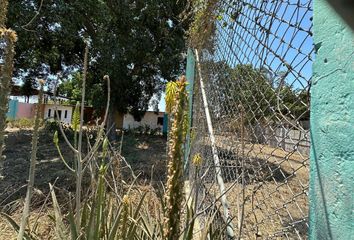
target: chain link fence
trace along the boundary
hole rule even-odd
[[[206,8],[208,13],[203,21],[207,37],[193,40],[198,49],[195,54],[196,58],[196,73],[193,96],[190,161],[200,157],[202,160],[189,165],[189,176],[192,187],[197,210],[203,216],[200,221],[202,226],[207,224],[207,216],[214,216],[213,228],[218,229],[222,239],[232,238],[253,239],[306,239],[308,230],[308,218],[309,148],[310,144],[309,121],[309,93],[312,74],[311,70],[314,54],[312,39],[312,0],[268,0],[254,1],[250,0],[218,1],[208,1]]]

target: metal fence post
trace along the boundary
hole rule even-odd
[[[233,229],[232,219],[230,213],[230,207],[226,197],[226,189],[222,175],[221,170],[221,166],[219,157],[216,144],[216,141],[212,124],[211,115],[210,115],[208,103],[203,80],[199,57],[198,54],[198,50],[195,50],[196,59],[197,63],[201,90],[206,119],[211,146],[214,163],[215,167],[216,177],[219,187],[221,198],[221,202],[223,207],[225,220],[227,224],[227,228],[226,228],[228,236],[232,238],[235,236]]]
[[[354,231],[354,152],[353,148],[354,134],[354,33],[335,12],[326,0],[314,0],[314,37],[317,53],[313,68],[313,80],[311,92],[311,135],[310,188],[310,239],[353,239]]]
[[[188,49],[187,61],[186,74],[186,78],[188,83],[187,87],[187,91],[189,99],[189,104],[188,102],[189,108],[189,113],[188,120],[189,118],[188,126],[188,131],[186,136],[185,153],[185,162],[184,166],[185,170],[188,170],[189,158],[190,153],[191,137],[192,116],[193,106],[193,91],[194,87],[195,69],[195,58],[192,50]]]

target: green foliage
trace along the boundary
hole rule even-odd
[[[232,69],[226,62],[207,62],[202,66],[205,72],[208,86],[223,94],[218,95],[213,101],[223,102],[225,106],[221,109],[217,110],[219,115],[229,117],[235,118],[235,112],[240,117],[242,110],[244,113],[244,120],[246,125],[265,122],[278,121],[284,117],[290,120],[295,119],[308,119],[309,115],[308,110],[308,93],[304,91],[298,92],[286,83],[286,78],[285,80],[282,73],[278,76],[274,76],[263,69],[256,69],[251,65],[238,65]],[[216,73],[212,70],[216,68],[221,70]],[[211,106],[216,105],[211,102]],[[238,121],[241,119],[232,119]]]
[[[178,239],[180,235],[180,230],[182,210],[182,205],[184,198],[183,160],[183,146],[185,142],[186,134],[185,124],[186,114],[188,107],[188,95],[186,91],[187,82],[185,76],[182,76],[176,83],[175,90],[166,97],[173,97],[173,105],[171,111],[172,127],[171,127],[168,152],[168,175],[165,198],[166,197],[164,229],[164,238],[169,240]],[[175,96],[172,96],[173,92]]]
[[[81,101],[81,96],[82,96],[81,92],[82,84],[82,74],[78,72],[76,72],[75,74],[74,72],[72,79],[68,80],[64,82],[59,85],[58,90],[59,95],[67,97],[70,101],[71,104],[76,104],[76,102]]]
[[[28,104],[30,96],[35,95],[36,93],[35,89],[37,88],[37,83],[35,79],[31,77],[26,77],[25,76],[24,81],[20,89],[21,94],[27,98],[26,101]]]
[[[22,118],[21,119],[17,119],[8,121],[8,127],[15,128],[26,129],[35,127],[34,126],[34,119]]]
[[[87,77],[88,89],[92,88],[92,92],[88,91],[88,101],[97,109],[103,110],[104,106],[106,93],[105,86],[100,81],[102,75],[109,74],[112,80],[112,100],[113,108],[123,113],[129,111],[136,116],[141,116],[148,108],[149,101],[154,94],[160,94],[163,88],[163,82],[173,79],[181,73],[184,59],[181,53],[185,51],[185,33],[189,26],[190,20],[185,12],[189,10],[188,0],[174,1],[170,0],[164,1],[157,0],[149,1],[142,0],[136,1],[98,1],[94,0],[80,1],[44,1],[39,14],[24,30],[23,26],[38,12],[40,2],[24,0],[13,1],[9,5],[9,17],[8,22],[10,27],[18,31],[20,41],[19,46],[16,50],[16,75],[20,77],[23,72],[33,75],[47,75],[61,73],[64,78],[74,71],[83,66],[81,58],[84,49],[83,38],[89,39],[90,45],[89,75]],[[79,94],[76,86],[79,78],[68,84],[63,84],[63,90],[67,95],[73,88],[72,98],[77,100]]]
[[[276,95],[275,91],[271,86],[267,78],[261,72],[256,70],[250,65],[238,65],[231,71],[230,78],[236,80],[235,86],[231,91],[232,100],[229,101],[236,106],[232,106],[239,111],[244,111],[246,116],[245,117],[246,122],[260,121],[265,118],[272,118],[275,110],[271,108],[276,106]]]
[[[145,124],[145,125],[127,129],[124,131],[126,134],[130,134],[145,135],[149,135],[153,136],[157,135],[161,135],[161,128],[151,128],[149,125]]]
[[[308,100],[302,99],[304,102],[299,101],[306,96],[306,92],[304,92],[300,95],[289,85],[285,81],[283,74],[279,74],[278,79],[269,77],[263,70],[254,69],[251,65],[237,65],[231,74],[231,78],[237,80],[238,87],[232,95],[238,104],[242,104],[246,111],[246,121],[251,122],[256,119],[260,121],[264,120],[269,121],[276,121],[278,117],[280,119],[284,118],[278,116],[282,115],[291,120],[294,119],[299,119],[303,118],[302,114],[308,112]],[[251,110],[250,107],[257,105],[257,107],[253,107],[253,111],[250,115]]]
[[[77,102],[72,116],[72,127],[75,132],[79,131],[80,119],[80,104],[81,103]]]
[[[215,25],[215,20],[221,20],[222,16],[218,12],[218,0],[212,0],[208,1],[206,0],[193,0],[194,9],[197,9],[194,15],[193,21],[190,26],[189,32],[189,36],[191,44],[194,48],[200,49],[204,47],[209,47],[211,50],[215,40],[213,36],[216,28]]]
[[[58,146],[59,140],[58,135],[58,131],[55,131],[53,138],[53,143],[56,145],[54,146]]]
[[[101,165],[98,176],[98,183],[94,193],[91,197],[84,202],[81,212],[81,218],[82,228],[78,233],[74,218],[74,214],[73,210],[69,210],[66,218],[63,214],[62,210],[57,200],[53,186],[50,186],[53,203],[54,214],[51,218],[55,227],[55,232],[58,239],[70,239],[74,240],[78,239],[93,240],[99,239],[106,240],[135,239],[164,239],[162,235],[163,229],[156,216],[153,216],[147,205],[148,201],[147,196],[148,192],[142,192],[140,191],[133,193],[133,185],[130,186],[123,197],[119,198],[107,191],[106,177],[107,165]],[[186,216],[186,221],[187,225],[181,235],[177,239],[189,240],[193,239],[194,221],[194,211],[187,207]],[[161,205],[164,206],[163,198],[160,197]],[[131,201],[134,196],[135,202]]]
[[[95,240],[99,239],[106,240],[137,239],[137,240],[150,239],[166,239],[163,235],[163,226],[159,221],[159,217],[150,211],[147,204],[151,200],[147,198],[148,192],[144,192],[133,190],[133,183],[127,190],[124,196],[119,198],[107,191],[106,177],[107,165],[101,165],[99,171],[97,188],[92,196],[84,202],[81,212],[81,219],[82,227],[79,233],[74,220],[74,213],[71,209],[66,217],[62,214],[62,210],[57,200],[53,186],[50,186],[54,210],[54,216],[51,217],[55,226],[55,232],[58,239],[87,240]],[[185,224],[182,229],[181,234],[174,239],[192,240],[195,227],[195,213],[193,209],[187,206],[184,218]],[[211,224],[213,217],[209,217],[207,226],[200,231],[203,236],[216,236],[217,231],[215,231],[211,228]],[[159,198],[161,206],[166,206],[163,197]]]
[[[177,92],[177,83],[171,81],[166,84],[166,94],[165,98],[166,106],[166,113],[171,113],[173,107],[175,103],[175,99]]]
[[[48,1],[44,1],[38,16],[30,22],[30,20],[36,15],[42,1],[35,1],[19,0],[21,1],[9,0],[8,26],[18,31],[19,39],[19,43],[16,49],[16,76],[21,75],[21,71],[25,71],[31,76],[37,77],[43,75],[55,74],[59,71],[63,70],[63,66],[79,65],[84,46],[78,32],[83,28],[78,24],[79,16],[75,16],[70,6],[62,1]]]
[[[70,139],[72,140],[74,137],[74,131],[71,125],[60,123],[54,120],[46,120],[44,123],[44,127],[43,129],[46,133],[51,134],[53,134],[60,131],[59,124],[61,124],[64,132],[67,136],[69,140]],[[62,140],[62,137],[60,133],[59,135],[59,139]]]

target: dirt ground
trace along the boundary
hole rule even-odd
[[[166,171],[167,167],[166,162],[166,138],[159,136],[139,135],[135,135],[131,134],[123,137],[122,155],[132,167],[135,173],[139,178],[141,184],[145,184],[150,183],[154,185],[157,185],[166,181]],[[127,178],[130,176],[126,175],[125,177]]]
[[[296,239],[300,237],[306,240],[308,202],[307,198],[308,180],[308,156],[304,156],[296,152],[292,153],[258,144],[245,144],[244,152],[246,171],[246,182],[244,190],[244,197],[245,201],[244,210],[243,235],[244,239]],[[31,226],[36,227],[39,234],[38,239],[53,239],[53,226],[48,216],[51,212],[50,199],[44,204],[49,191],[48,183],[55,183],[57,193],[61,199],[61,204],[65,204],[66,196],[75,190],[75,179],[72,173],[66,169],[59,157],[52,140],[52,135],[42,131],[39,138],[39,147],[34,196],[32,202]],[[136,135],[130,134],[123,137],[122,154],[131,168],[122,163],[123,180],[128,181],[132,178],[131,169],[138,177],[138,183],[142,189],[157,188],[166,181],[166,139],[159,136]],[[19,222],[23,201],[25,194],[31,147],[32,130],[12,130],[8,134],[6,145],[5,177],[0,182],[0,210],[10,215]],[[235,181],[239,172],[239,164],[233,160],[233,154],[243,152],[236,140],[232,149],[227,149],[229,139],[219,139],[218,147],[221,152],[219,157],[223,162],[222,172],[225,182],[225,186],[228,191],[227,198],[229,202],[234,228],[237,229],[238,219],[238,202],[242,200],[242,188]],[[0,239],[13,239],[16,235],[12,228],[4,218],[0,216]],[[219,196],[218,185],[214,182],[209,182],[205,186],[213,196]],[[66,144],[61,141],[60,145],[65,158],[72,162],[73,156]],[[157,212],[155,201],[149,201],[150,208]],[[84,178],[84,185],[89,183],[90,178]]]
[[[233,219],[232,224],[238,235],[238,226],[242,211],[242,202],[246,202],[243,206],[244,215],[242,229],[242,238],[247,239],[307,239],[308,223],[308,190],[309,174],[308,157],[297,152],[288,152],[281,149],[259,144],[245,144],[242,150],[241,145],[237,140],[221,136],[216,136],[219,153],[219,157],[221,162],[221,171],[225,184],[226,194],[229,205],[230,214]],[[204,187],[211,196],[220,197],[219,184],[211,178],[210,181],[205,181]],[[241,183],[241,160],[242,152],[244,157],[245,180],[243,189]],[[223,212],[221,205],[219,210]],[[229,142],[233,143],[232,147]]]
[[[32,211],[30,222],[39,229],[39,239],[52,239],[50,232],[51,228],[50,222],[48,216],[51,210],[50,203],[50,198],[47,198],[49,191],[49,183],[55,183],[56,191],[61,204],[65,204],[67,200],[67,196],[75,191],[75,177],[63,164],[53,143],[53,134],[42,130],[39,139],[36,169],[34,195],[32,199]],[[6,149],[4,153],[6,157],[4,175],[4,179],[0,180],[0,211],[10,215],[19,221],[26,191],[26,186],[28,175],[31,146],[32,130],[7,129]],[[131,170],[137,176],[139,185],[143,188],[154,186],[158,186],[161,182],[165,181],[166,175],[166,139],[160,136],[132,135],[124,135],[122,149],[122,153],[125,158],[126,162],[130,164],[131,169],[122,163],[122,173],[125,181],[129,181],[129,177],[132,178]],[[0,239],[11,239],[15,237],[15,233],[4,218],[0,216]],[[72,164],[73,155],[68,146],[62,140],[60,143],[61,150],[69,165]],[[85,176],[83,182],[83,186],[88,185],[90,181],[89,176]]]

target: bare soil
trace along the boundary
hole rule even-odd
[[[242,237],[245,239],[307,239],[308,223],[308,207],[309,157],[296,151],[288,152],[281,149],[259,144],[245,144],[242,150],[242,144],[235,139],[230,139],[229,137],[217,136],[217,144],[219,156],[221,163],[221,172],[225,183],[225,187],[228,191],[226,195],[229,203],[231,216],[233,219],[232,223],[238,236],[238,227],[243,211]],[[211,196],[219,197],[220,193],[219,186],[212,174],[209,181],[204,186]],[[244,177],[243,188],[241,179],[242,169],[241,164],[244,164]],[[220,205],[220,213],[223,213],[223,209]],[[231,147],[229,142],[233,142]]]
[[[48,215],[51,211],[50,197],[48,197],[49,189],[49,183],[55,183],[56,191],[60,204],[64,206],[67,204],[69,193],[75,192],[75,178],[73,173],[68,170],[62,162],[52,140],[54,135],[43,130],[40,133],[38,148],[35,181],[35,188],[34,195],[32,199],[31,210],[30,225],[37,226],[37,231],[39,239],[53,239],[52,227]],[[0,211],[5,213],[11,216],[19,222],[26,191],[26,187],[28,176],[31,148],[32,130],[7,129],[6,149],[3,154],[6,156],[5,163],[4,177],[0,182]],[[124,136],[122,148],[122,153],[127,163],[131,164],[129,169],[124,163],[121,164],[122,168],[123,179],[129,184],[129,179],[132,179],[132,170],[138,178],[138,183],[142,190],[160,186],[160,183],[164,182],[166,177],[166,139],[160,136],[132,135]],[[13,229],[5,219],[0,216],[0,239],[13,239],[16,235]],[[61,140],[60,147],[62,152],[69,165],[73,163],[74,156],[67,145]],[[86,175],[83,181],[83,189],[90,184],[90,176]]]

